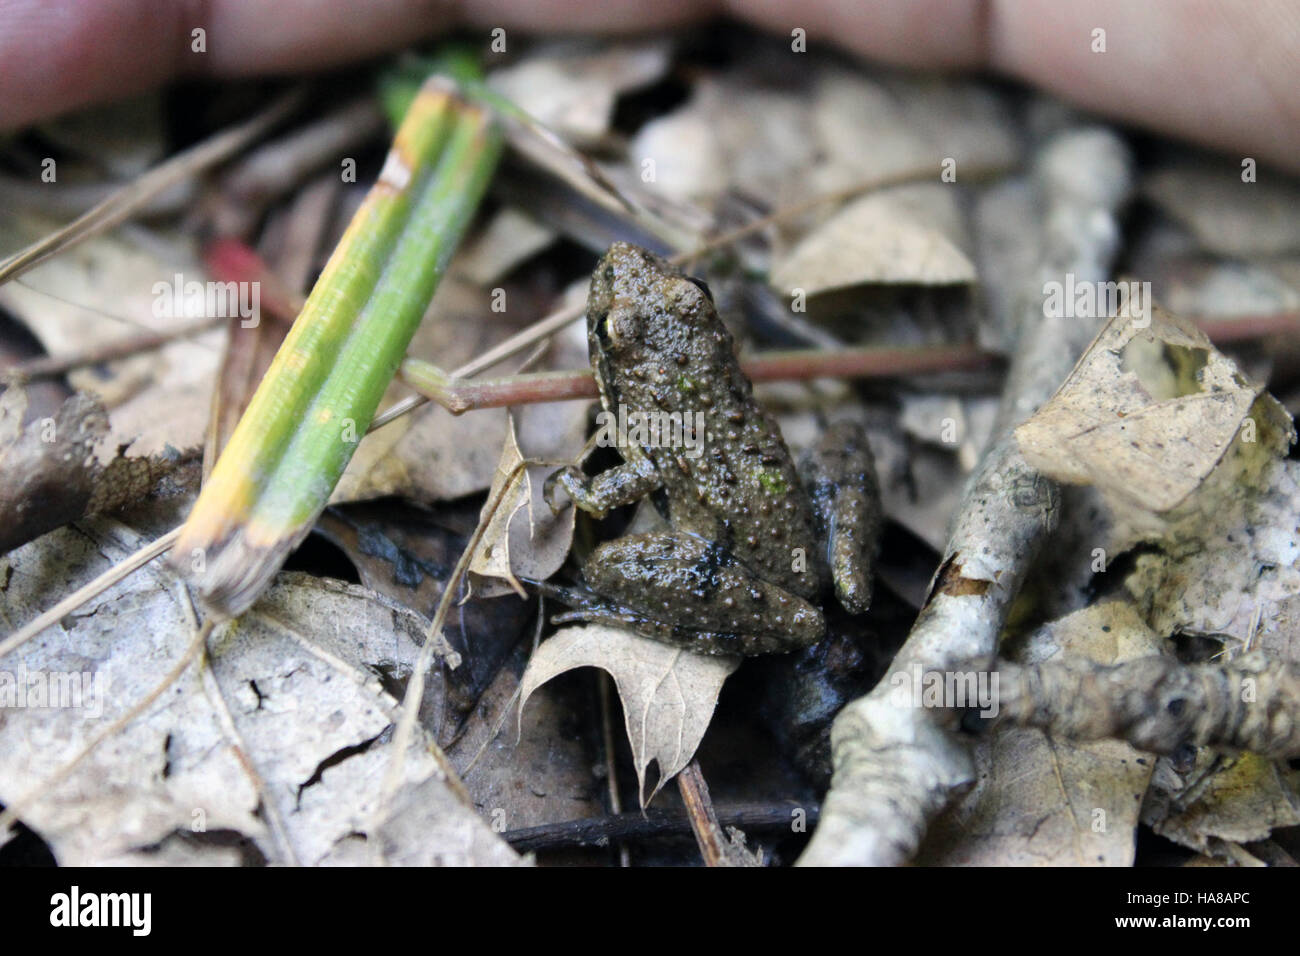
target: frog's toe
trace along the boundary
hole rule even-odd
[[[869,610],[873,591],[873,581],[871,572],[864,568],[857,568],[853,572],[836,575],[834,584],[838,601],[846,610],[853,614],[863,614]]]
[[[553,515],[558,515],[565,506],[557,501],[557,490],[559,486],[560,480],[565,473],[565,468],[551,473],[544,481],[543,488],[543,498]]]
[[[855,423],[841,422],[828,429],[805,465],[806,476],[820,531],[827,543],[826,558],[839,602],[851,613],[864,613],[870,606],[873,583],[873,567],[877,551],[882,521],[880,498],[873,459],[865,430]]]

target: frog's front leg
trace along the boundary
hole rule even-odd
[[[826,543],[826,558],[839,602],[852,613],[863,613],[869,608],[873,587],[874,565],[882,521],[880,496],[873,458],[864,429],[856,423],[840,422],[827,429],[803,467],[805,485],[813,505],[820,536]]]
[[[737,653],[749,655],[785,652],[815,643],[824,635],[825,623],[820,609],[801,597],[756,575],[718,544],[689,533],[671,531],[627,536],[604,544],[594,550],[583,565],[583,579],[599,599],[568,617],[626,625],[655,639],[705,653]]]
[[[558,511],[555,494],[557,484],[562,487],[576,506],[598,518],[603,518],[614,509],[637,501],[660,488],[662,481],[656,469],[647,459],[636,459],[606,470],[594,476],[587,476],[577,466],[571,466],[549,475],[544,484],[544,496],[553,511]]]

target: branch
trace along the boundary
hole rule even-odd
[[[1076,283],[1105,280],[1121,234],[1114,215],[1131,190],[1130,155],[1119,137],[1101,129],[1061,133],[1043,146],[1034,174],[1047,208],[1039,269],[1017,297],[1019,337],[991,446],[968,484],[928,599],[893,665],[894,670],[948,671],[968,661],[992,662],[1007,613],[1038,551],[1056,524],[1060,490],[1023,461],[1010,430],[1050,397],[1097,332],[1102,321],[1043,315],[1043,282],[1073,274]],[[952,733],[955,712],[903,706],[892,698],[888,676],[869,693],[846,707],[832,726],[834,773],[819,827],[799,863],[806,865],[898,865],[915,854],[929,822],[956,793],[974,780],[969,751]]]
[[[1114,738],[1145,751],[1169,756],[1187,745],[1251,751],[1273,759],[1300,759],[1300,664],[1277,660],[1257,650],[1226,664],[1209,663],[1189,665],[1159,655],[1108,666],[1081,659],[1055,661],[1028,667],[1002,663],[998,672],[998,720],[1039,728],[1057,738],[1085,741]]]

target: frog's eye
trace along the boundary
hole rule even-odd
[[[594,333],[603,348],[607,350],[616,350],[626,345],[637,336],[636,318],[625,309],[614,308],[606,312],[593,326]]]
[[[608,349],[611,344],[611,331],[610,327],[611,317],[608,311],[604,315],[599,317],[593,326],[596,336],[602,347]]]
[[[686,276],[685,278],[699,289],[712,304],[714,299],[710,289],[706,282],[693,276]]]

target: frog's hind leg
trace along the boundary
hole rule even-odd
[[[656,639],[697,650],[708,648],[707,653],[741,653],[750,655],[782,652],[813,644],[824,636],[825,624],[820,609],[803,598],[761,578],[713,542],[688,533],[671,532],[631,535],[603,544],[583,564],[583,578],[603,603],[620,605],[619,610],[636,619],[635,629]]]
[[[728,655],[751,656],[790,651],[790,646],[772,637],[695,630],[683,625],[667,624],[648,620],[636,611],[605,606],[569,612],[552,617],[553,624],[581,621],[625,629],[661,643],[705,655]]]
[[[769,635],[753,635],[697,630],[678,624],[667,624],[648,619],[643,612],[604,601],[587,588],[555,584],[551,582],[522,579],[548,597],[574,609],[551,617],[551,622],[556,625],[577,622],[595,623],[627,629],[661,642],[706,655],[734,654],[747,656],[782,652],[790,649],[788,644]]]
[[[574,609],[551,618],[554,624],[584,621],[629,629],[650,638],[699,653],[754,655],[785,652],[817,642],[823,635],[825,626],[821,610],[800,597],[757,577],[716,545],[691,534],[669,532],[628,536],[599,546],[583,564],[584,587],[526,580],[545,595]]]
[[[632,631],[643,637],[699,654],[714,656],[721,655],[753,656],[788,652],[792,647],[783,640],[771,635],[755,635],[694,630],[683,625],[661,623],[649,620],[637,611],[612,605],[598,605],[563,613],[550,618],[553,624],[580,622],[605,625]]]
[[[882,520],[880,496],[873,458],[864,429],[855,422],[839,422],[828,428],[802,466],[805,486],[813,505],[820,537],[826,541],[826,558],[839,602],[852,613],[864,613],[869,607],[873,588],[874,566]]]

